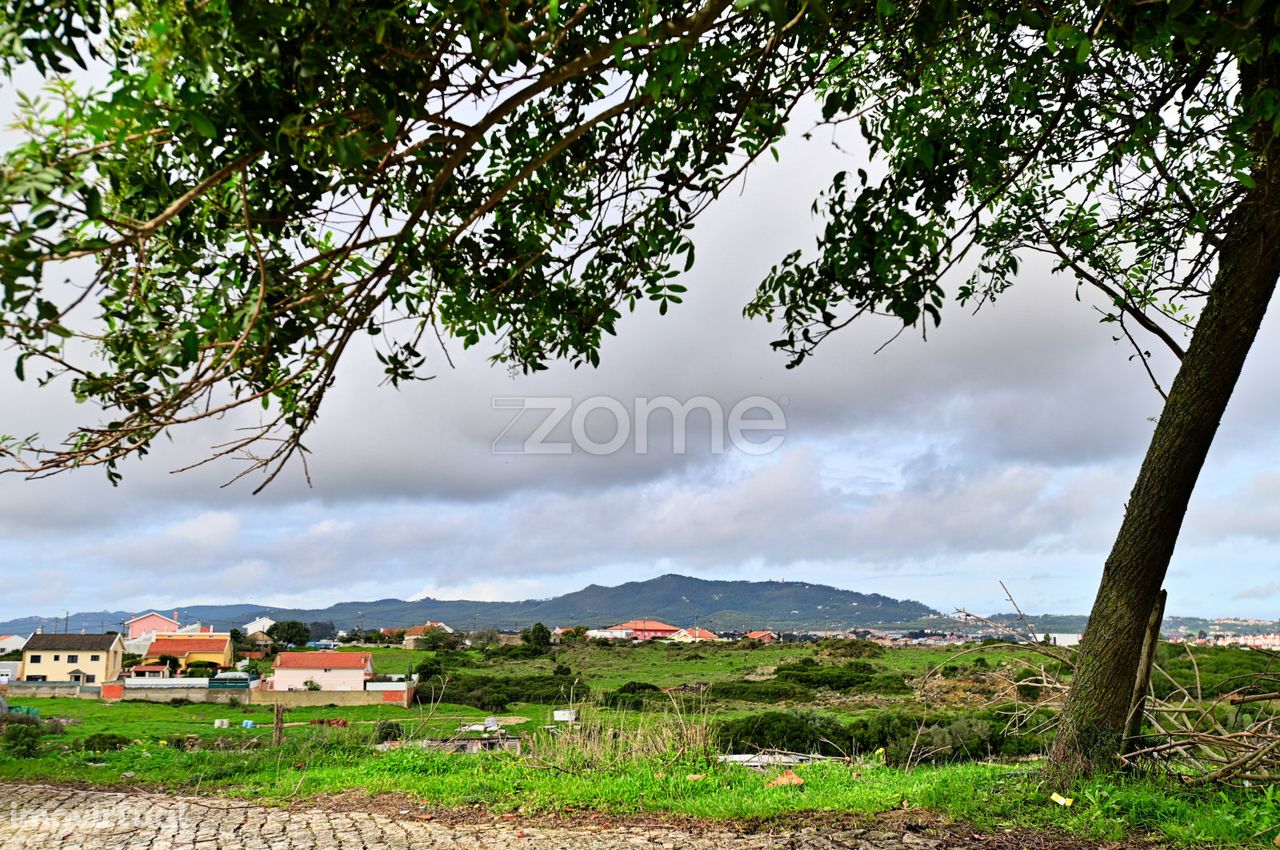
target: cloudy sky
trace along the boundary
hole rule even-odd
[[[955,305],[926,342],[908,333],[876,354],[895,328],[868,320],[828,340],[815,358],[791,372],[768,346],[777,329],[741,317],[742,305],[774,261],[813,240],[812,198],[834,171],[857,163],[822,140],[795,140],[701,220],[687,302],[664,318],[645,308],[626,319],[595,371],[558,368],[527,378],[488,366],[484,351],[434,353],[435,380],[397,390],[380,387],[373,358],[359,352],[347,362],[310,439],[312,487],[295,466],[259,497],[245,484],[219,487],[238,470],[234,463],[173,475],[244,422],[224,421],[181,432],[112,487],[94,470],[35,483],[0,475],[0,559],[7,579],[0,617],[227,602],[319,606],[342,600],[395,597],[522,599],[675,572],[709,578],[805,580],[920,600],[939,609],[1008,610],[999,581],[1030,611],[1086,612],[1160,404],[1143,372],[1066,280],[1030,264],[1013,292],[975,315]],[[1167,583],[1171,614],[1278,616],[1280,544],[1280,405],[1268,368],[1280,352],[1280,318],[1273,316],[1256,346],[1203,476]],[[649,452],[637,453],[633,435],[617,452],[528,455],[507,451],[531,435],[546,412],[495,409],[495,397],[567,397],[578,410],[615,398],[624,408],[660,396],[712,398],[726,412],[743,399],[768,398],[785,416],[782,445],[772,452],[715,450],[710,416],[692,415],[685,452],[672,451],[670,416],[649,418]],[[0,354],[0,433],[54,435],[86,412],[62,393],[16,382],[9,355]],[[583,420],[592,439],[608,440],[613,422],[599,409]],[[572,437],[566,421],[552,440]]]

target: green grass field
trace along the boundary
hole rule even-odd
[[[717,763],[706,731],[720,721],[775,706],[700,702],[691,714],[677,715],[671,701],[659,700],[642,712],[586,707],[587,727],[603,734],[553,736],[543,731],[553,706],[513,703],[501,714],[528,719],[509,728],[527,739],[525,755],[450,756],[414,747],[380,753],[371,747],[377,720],[400,721],[414,737],[445,737],[493,712],[451,703],[408,709],[391,705],[298,708],[286,712],[286,741],[278,748],[270,745],[271,707],[16,698],[15,704],[36,707],[44,718],[63,717],[78,721],[59,735],[46,735],[35,758],[18,758],[0,748],[0,781],[67,781],[154,786],[182,793],[213,792],[269,802],[351,790],[406,793],[436,806],[483,804],[496,811],[550,812],[587,808],[606,813],[659,813],[712,818],[767,818],[802,812],[873,813],[906,805],[929,809],[988,831],[1012,826],[1053,828],[1106,841],[1148,831],[1180,847],[1268,846],[1280,828],[1280,793],[1271,788],[1189,790],[1168,776],[1112,777],[1081,784],[1070,792],[1075,802],[1068,808],[1052,802],[1035,760],[1004,764],[970,762],[903,769],[886,766],[879,756],[802,766],[802,788],[764,788],[768,775]],[[815,655],[813,646],[779,645],[756,648],[645,645],[621,649],[581,646],[561,650],[552,658],[492,661],[470,652],[460,672],[496,677],[551,673],[556,665],[567,666],[597,694],[635,680],[665,686],[732,681]],[[944,649],[892,650],[870,661],[917,684],[923,673],[949,664],[959,681],[973,670],[1015,672],[1032,657],[1027,651],[999,647],[983,650],[984,665]],[[923,715],[958,709],[936,694],[917,691],[866,701],[824,693],[811,708],[846,717],[895,706]],[[375,664],[382,672],[402,672],[432,653],[376,648]],[[1217,651],[1198,655],[1200,667],[1222,677],[1253,661]],[[118,733],[133,742],[120,751],[88,752],[79,743],[93,733]],[[311,719],[344,718],[347,729],[310,725]],[[183,749],[188,735],[200,736],[199,748]],[[229,719],[232,729],[214,730],[213,720]],[[822,664],[840,665],[845,659],[823,657]],[[247,718],[259,728],[239,728]]]
[[[508,675],[551,672],[557,664],[565,664],[595,689],[610,690],[632,681],[648,682],[663,687],[726,681],[816,655],[812,644],[774,644],[746,650],[723,644],[646,644],[610,649],[591,645],[571,645],[557,650],[554,657],[486,663],[479,652],[465,653],[477,666],[466,668],[466,673]],[[891,650],[871,661],[887,670],[916,678],[955,659],[961,665],[977,656],[969,655],[957,656],[958,649],[915,648]],[[362,648],[342,650],[372,652],[376,672],[401,675],[436,654],[430,651],[414,651],[395,648]],[[983,648],[982,654],[992,666],[1036,659],[1034,653],[1009,647]]]
[[[80,715],[84,725],[48,739],[39,758],[23,759],[0,755],[0,780],[89,782],[106,785],[150,786],[180,793],[215,793],[267,803],[354,790],[405,793],[434,806],[486,805],[491,811],[542,814],[588,809],[607,814],[660,813],[716,819],[770,818],[805,812],[875,813],[906,806],[931,810],[983,830],[1023,827],[1060,829],[1084,837],[1114,841],[1149,832],[1181,848],[1267,846],[1280,822],[1280,799],[1269,789],[1186,791],[1159,777],[1099,779],[1074,788],[1072,807],[1058,806],[1033,765],[960,764],[905,770],[887,767],[877,761],[821,763],[798,768],[804,787],[765,788],[773,774],[722,765],[691,753],[612,759],[585,753],[564,753],[549,742],[520,757],[495,754],[462,757],[410,748],[379,753],[370,747],[369,728],[296,727],[283,746],[226,751],[211,747],[189,752],[161,743],[212,721],[208,706],[150,706],[122,704],[108,710],[79,700],[51,701],[64,716]],[[74,738],[92,731],[118,730],[128,722],[139,743],[117,752],[84,752],[73,747]],[[379,707],[341,710],[349,717],[412,719],[413,710]],[[288,719],[331,715],[334,710],[311,709],[288,712]],[[262,732],[230,730],[244,740]],[[450,723],[467,710],[448,708]]]

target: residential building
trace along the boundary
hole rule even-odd
[[[159,664],[145,664],[134,666],[127,671],[130,678],[171,678],[171,671],[167,665]]]
[[[633,639],[643,641],[658,638],[668,638],[680,631],[679,627],[674,626],[655,620],[642,619],[629,621],[609,627],[606,631],[628,631],[632,633]]]
[[[258,632],[267,633],[270,628],[276,624],[276,621],[264,616],[259,617],[244,625],[241,630],[244,634],[249,635]]]
[[[21,662],[17,661],[4,661],[0,663],[0,685],[8,684],[9,682],[18,680],[21,672]]]
[[[0,635],[0,654],[22,650],[28,638],[18,635]]]
[[[121,672],[123,656],[123,641],[119,634],[52,634],[36,633],[24,645],[20,680],[36,682],[74,682],[82,684],[98,684],[116,679]]]
[[[257,631],[250,633],[246,633],[244,640],[261,648],[269,648],[274,645],[274,639],[269,636],[265,631]]]
[[[159,634],[144,654],[142,663],[146,665],[160,664],[162,657],[169,656],[177,659],[179,670],[184,671],[194,662],[211,662],[220,669],[230,668],[233,664],[233,649],[229,634]]]
[[[707,630],[698,628],[692,628],[690,629],[680,629],[671,635],[670,639],[676,642],[685,643],[709,641],[718,641],[719,637]]]
[[[308,682],[316,683],[321,691],[355,691],[364,690],[365,684],[373,675],[372,653],[367,652],[316,651],[312,652],[282,652],[277,655],[270,684],[272,690],[309,690]]]
[[[630,640],[634,639],[634,632],[628,629],[588,629],[585,636],[590,639],[619,640]]]
[[[420,637],[433,630],[442,630],[447,633],[451,634],[455,631],[445,623],[437,621],[429,621],[421,625],[410,627],[404,630],[405,637]]]
[[[779,636],[776,632],[768,631],[753,631],[748,633],[744,636],[748,639],[759,641],[763,643],[771,643],[778,640]]]
[[[145,614],[135,616],[124,623],[126,629],[125,640],[132,640],[161,633],[176,632],[181,626],[178,617],[178,613],[175,609],[172,618],[153,611]]]

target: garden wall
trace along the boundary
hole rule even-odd
[[[381,704],[387,703],[408,706],[413,691],[285,691],[255,690],[249,692],[249,703],[256,705],[273,705],[278,703],[290,708],[333,705],[344,706]]]
[[[0,686],[0,694],[18,698],[27,697],[63,697],[87,699],[98,699],[100,694],[100,688],[96,687],[82,686],[76,683],[38,682],[17,681]]]

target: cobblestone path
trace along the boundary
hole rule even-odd
[[[0,784],[0,850],[371,850],[446,848],[453,850],[784,850],[945,850],[1010,846],[999,839],[991,844],[977,835],[972,843],[896,830],[807,827],[792,831],[748,834],[709,830],[690,831],[660,824],[610,826],[586,819],[533,826],[499,817],[461,824],[437,823],[409,809],[399,813],[303,806],[276,809],[230,799],[87,790],[33,785]]]

